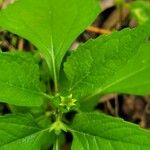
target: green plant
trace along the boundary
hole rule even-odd
[[[71,44],[80,33],[90,24],[100,11],[97,0],[89,0],[60,0],[57,2],[54,0],[18,0],[13,4],[0,12],[0,27],[27,39],[33,43],[37,49],[36,53],[40,53],[45,60],[48,66],[48,76],[52,79],[53,83],[47,93],[41,90],[39,76],[39,67],[37,61],[37,57],[29,53],[17,52],[12,53],[4,52],[0,52],[0,100],[9,104],[14,113],[0,117],[0,150],[15,150],[19,149],[26,150],[33,150],[48,149],[52,144],[54,150],[60,149],[61,144],[65,132],[71,132],[73,136],[72,150],[108,150],[119,150],[130,149],[135,150],[139,149],[144,150],[148,150],[150,146],[149,137],[150,139],[150,132],[140,128],[137,126],[119,119],[107,116],[97,112],[92,112],[93,108],[97,102],[97,97],[105,94],[114,92],[141,95],[145,95],[150,93],[150,44],[148,40],[150,33],[150,25],[148,21],[136,28],[132,29],[127,29],[107,35],[101,36],[94,40],[91,40],[86,43],[79,46],[77,50],[68,55],[66,52]],[[71,123],[65,118],[65,114],[73,110],[78,113]]]

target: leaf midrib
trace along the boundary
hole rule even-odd
[[[35,95],[39,95],[43,96],[46,94],[42,92],[37,90],[37,91],[32,89],[24,88],[20,86],[17,86],[13,84],[7,83],[9,82],[5,82],[1,80],[0,79],[0,83],[1,83],[9,87],[15,88],[21,90],[26,91],[28,93],[34,93]]]
[[[90,95],[86,97],[83,101],[86,101],[94,96],[99,94],[106,90],[112,86],[114,86],[114,85],[119,83],[122,82],[122,81],[127,79],[145,70],[149,68],[150,68],[150,65],[149,65],[147,66],[146,66],[134,72],[129,74],[126,76],[121,78],[116,81],[111,83],[111,84],[108,85],[103,87],[104,88],[99,88],[98,90],[94,92]]]
[[[13,123],[9,122],[9,125],[13,125],[23,127],[34,128],[35,130],[35,127],[26,125]],[[0,125],[2,125],[4,123],[5,124],[7,122],[3,122],[1,123],[0,121]],[[37,127],[36,129],[41,129]],[[1,130],[1,129],[0,128],[0,130]]]

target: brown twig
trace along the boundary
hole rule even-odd
[[[115,100],[115,116],[117,116],[118,118],[119,114],[119,108],[118,95],[115,94],[114,96]]]
[[[86,30],[90,32],[92,32],[100,34],[110,34],[111,32],[111,31],[104,29],[92,26],[89,26]]]
[[[18,44],[18,46],[17,46],[20,51],[22,51],[24,46],[24,40],[23,39],[19,39]]]

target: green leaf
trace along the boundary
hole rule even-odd
[[[40,128],[32,117],[33,116],[27,115],[7,115],[5,116],[1,116],[0,119],[0,150],[17,150],[18,148],[24,150],[39,150],[48,148],[48,146],[52,144],[54,140],[54,136],[53,133],[49,133],[48,130],[48,128]]]
[[[78,150],[76,149],[83,150],[128,150],[126,149],[135,150],[149,150],[150,144],[149,140],[150,138],[150,132],[140,128],[136,125],[123,121],[123,120],[111,117],[98,113],[82,113],[78,115],[77,115],[70,128],[70,132],[71,131],[73,135],[73,139],[72,150]]]
[[[60,67],[61,62],[67,50],[78,35],[83,31],[84,31],[87,26],[90,25],[97,15],[99,11],[98,2],[97,0],[70,0],[66,2],[66,0],[59,0],[59,3],[55,0],[17,0],[14,4],[5,9],[0,12],[0,26],[7,30],[8,30],[25,38],[32,42],[40,51],[44,56],[47,62],[50,69],[50,72],[54,79],[57,80],[56,77]]]
[[[150,2],[146,2],[146,1],[141,0],[139,1],[135,1],[131,3],[129,7],[130,7],[131,12],[134,17],[135,17],[139,24],[142,24],[147,21],[150,20]]]
[[[100,37],[95,40],[92,40],[81,46],[74,52],[72,54],[64,65],[64,70],[69,81],[68,86],[68,91],[73,94],[76,99],[82,99],[82,102],[87,102],[91,98],[97,95],[109,93],[114,92],[123,93],[127,93],[141,95],[150,94],[150,53],[149,48],[150,50],[150,45],[147,41],[147,44],[143,45],[145,43],[150,31],[147,25],[133,29],[126,29],[119,32],[112,33],[111,35],[103,36]]]
[[[0,101],[3,102],[20,106],[40,106],[43,102],[44,95],[41,91],[40,89],[39,72],[39,67],[36,63],[32,55],[27,54],[23,53],[0,53]]]

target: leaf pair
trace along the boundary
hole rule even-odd
[[[77,150],[75,149],[84,150],[99,150],[103,149],[110,150],[124,150],[129,148],[133,150],[138,150],[136,149],[144,150],[148,150],[150,145],[149,139],[150,137],[150,132],[139,128],[139,127],[130,123],[127,123],[120,119],[116,119],[99,113],[82,113],[78,114],[72,124],[67,128],[73,135],[72,150]],[[0,117],[0,150],[13,150],[17,149],[28,150],[37,150],[46,149],[54,142],[55,136],[53,132],[49,133],[49,128],[41,128],[30,115],[8,115]]]

